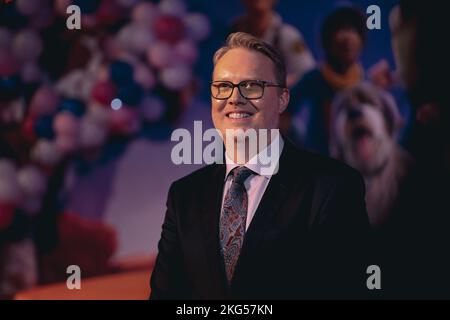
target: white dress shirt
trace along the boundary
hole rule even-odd
[[[244,166],[256,173],[251,175],[243,182],[248,196],[248,203],[246,225],[246,230],[247,230],[251,222],[261,200],[272,176],[275,173],[267,174],[267,171],[262,168],[268,168],[258,161],[258,154],[251,159]],[[225,154],[226,165],[225,184],[223,194],[221,216],[223,213],[223,205],[224,199],[232,183],[232,175],[228,174],[235,168],[241,165],[237,164],[226,155]],[[272,144],[279,144],[279,151],[272,161],[278,162],[283,149],[284,143],[282,137],[278,134],[271,142],[270,149]]]

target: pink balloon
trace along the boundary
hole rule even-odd
[[[11,47],[12,41],[12,35],[11,31],[3,27],[0,27],[0,50],[3,49],[8,49]]]
[[[208,19],[205,15],[198,13],[192,13],[186,15],[183,20],[185,24],[187,36],[197,42],[205,40],[211,32],[211,28],[210,23]]]
[[[59,100],[59,96],[53,88],[49,86],[43,86],[37,90],[33,96],[30,106],[30,115],[36,116],[56,111]]]
[[[71,153],[77,150],[79,144],[78,139],[78,137],[70,135],[58,135],[56,139],[56,147],[62,154],[66,154]]]
[[[23,64],[21,71],[21,78],[23,82],[28,84],[40,82],[42,78],[42,73],[39,67],[35,62],[29,61]]]
[[[31,1],[27,0],[17,0],[16,3],[17,10],[23,15],[27,16],[31,16],[37,13],[39,9],[43,4],[38,0]]]
[[[147,27],[151,27],[156,19],[159,15],[158,8],[154,4],[147,2],[142,2],[137,5],[134,8],[132,12],[132,20],[136,23]]]
[[[55,12],[59,15],[62,16],[66,17],[67,15],[66,11],[68,6],[69,6],[72,4],[72,0],[55,0],[54,7]]]
[[[42,52],[43,46],[41,39],[38,33],[31,29],[27,29],[19,32],[16,36],[13,42],[13,51],[15,55],[19,60],[26,61],[34,60],[38,58]]]
[[[139,84],[146,90],[150,90],[151,89],[155,86],[156,82],[156,80],[154,76],[148,67],[143,64],[140,64],[135,67],[134,72],[134,80]]]
[[[16,59],[14,57],[9,51],[0,49],[0,76],[10,76],[14,74],[18,71],[18,63]]]
[[[116,22],[121,18],[122,14],[121,8],[117,5],[115,1],[107,0],[102,0],[100,5],[96,13],[96,16],[97,20],[100,24],[104,24],[107,25],[112,24]]]
[[[163,117],[165,112],[165,108],[164,103],[160,98],[152,96],[146,96],[148,97],[144,97],[141,103],[140,107],[140,111],[143,118],[145,120],[149,122],[152,122],[160,120]]]
[[[149,48],[147,57],[149,62],[156,68],[164,68],[169,66],[174,63],[174,56],[175,52],[173,47],[166,43],[161,41],[156,42]]]
[[[175,16],[167,15],[160,15],[153,25],[153,29],[155,34],[158,39],[171,43],[175,43],[181,39],[182,39],[184,35],[185,29],[183,21],[179,18]]]
[[[178,42],[175,46],[175,53],[178,59],[177,60],[181,62],[183,64],[191,65],[195,63],[198,58],[198,51],[197,47],[193,41],[186,39],[181,40],[183,41]]]
[[[161,70],[159,75],[161,81],[165,87],[171,90],[176,91],[180,90],[187,86],[190,82],[192,78],[192,70],[188,66],[182,65],[176,65],[178,66],[169,67]]]
[[[93,88],[92,91],[91,95],[93,99],[103,105],[108,106],[109,106],[111,102],[115,97],[117,94],[117,89],[115,85],[111,82],[109,81],[102,81],[96,83]]]
[[[75,136],[78,134],[79,130],[79,120],[71,113],[67,111],[63,111],[63,112],[58,113],[55,117],[53,124],[53,128],[58,136],[60,135]]]

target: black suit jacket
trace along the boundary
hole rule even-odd
[[[279,171],[272,177],[247,231],[231,284],[227,283],[219,240],[219,224],[226,166],[222,164],[209,165],[173,183],[170,188],[167,203],[167,210],[158,247],[159,251],[151,279],[151,299],[202,299],[277,298],[358,297],[367,292],[366,282],[367,254],[371,251],[368,246],[369,224],[364,201],[364,183],[361,176],[353,169],[338,161],[297,149],[287,139],[280,158]]]

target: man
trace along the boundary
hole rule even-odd
[[[244,15],[236,19],[232,27],[233,32],[238,31],[245,32],[261,39],[274,46],[282,54],[286,64],[287,72],[287,83],[288,87],[294,86],[301,78],[306,73],[315,67],[315,60],[302,35],[296,28],[283,22],[281,16],[273,10],[277,2],[276,0],[241,0],[242,4],[245,6],[246,12]]]
[[[341,297],[358,297],[366,288],[366,268],[367,236],[369,225],[364,200],[364,182],[356,171],[339,162],[299,150],[278,134],[269,135],[267,143],[251,153],[249,148],[233,148],[236,136],[227,136],[227,130],[258,131],[258,141],[262,140],[261,129],[277,129],[280,115],[289,103],[289,92],[286,87],[286,70],[280,54],[271,46],[246,33],[234,33],[228,37],[226,45],[218,50],[214,57],[213,81],[211,85],[213,123],[225,139],[226,163],[209,165],[173,183],[169,191],[166,216],[163,225],[158,255],[151,279],[152,299],[192,298],[197,299]],[[279,169],[268,175],[259,161],[250,161],[267,149],[276,145],[281,152],[275,154]]]

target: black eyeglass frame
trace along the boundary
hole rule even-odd
[[[286,87],[282,85],[274,83],[269,81],[261,80],[244,80],[236,84],[230,81],[221,80],[211,81],[210,86],[214,86],[215,83],[226,83],[231,85],[232,89],[230,92],[229,96],[225,98],[218,98],[214,96],[212,90],[211,91],[211,95],[214,99],[221,100],[225,100],[229,99],[232,95],[236,87],[238,88],[240,95],[244,98],[248,100],[252,100],[261,99],[264,95],[266,86],[267,87],[277,87],[286,89]],[[262,91],[260,96],[251,98],[246,97],[242,92],[241,89],[240,85],[241,85],[246,82],[256,82],[262,85]]]

